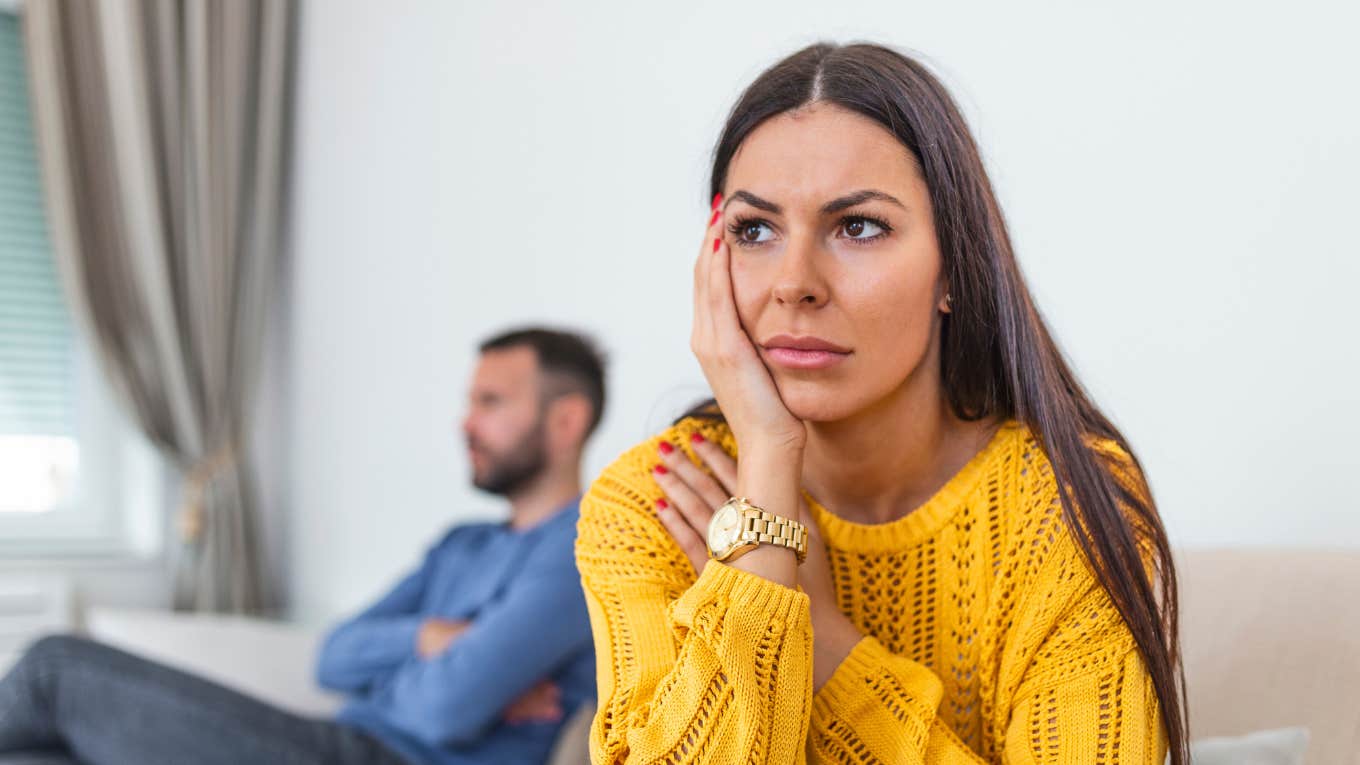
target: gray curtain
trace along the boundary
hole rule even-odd
[[[278,273],[296,11],[293,0],[28,0],[23,13],[34,113],[53,242],[67,293],[111,383],[139,426],[185,473],[175,553],[175,606],[180,609],[249,613],[266,607],[254,485],[245,449],[252,390],[260,370],[265,317]]]

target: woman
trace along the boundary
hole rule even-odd
[[[764,71],[735,105],[716,149],[711,178],[714,207],[695,269],[693,347],[716,399],[622,456],[598,477],[582,502],[577,551],[598,654],[600,706],[590,734],[593,762],[1098,763],[1184,763],[1186,739],[1177,642],[1175,577],[1167,539],[1141,470],[1125,439],[1084,394],[1035,308],[1013,257],[1003,219],[967,126],[943,86],[917,62],[883,46],[817,44]]]

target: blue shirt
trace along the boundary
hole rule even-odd
[[[428,551],[422,564],[373,606],[331,631],[323,645],[317,671],[321,686],[351,694],[337,721],[365,730],[414,763],[433,765],[464,765],[468,763],[543,763],[560,728],[581,703],[595,698],[595,661],[586,604],[573,557],[580,498],[530,529],[512,530],[507,523],[480,523],[457,526]],[[501,717],[505,708],[544,678],[559,685],[564,716],[557,722],[506,723]],[[431,617],[472,622],[442,654],[421,660],[414,647],[421,622]]]

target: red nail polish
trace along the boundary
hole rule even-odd
[[[699,432],[695,432],[690,435],[690,440],[695,444],[703,443],[705,440],[703,436]]]
[[[723,196],[721,192],[717,192],[713,198],[711,205],[711,209],[717,209],[721,203]]]
[[[665,466],[658,464],[653,469],[654,472],[659,475],[664,475],[669,472]]]
[[[674,451],[674,447],[670,443],[666,441],[661,441],[658,447],[659,451],[664,455],[669,455]]]
[[[721,239],[715,238],[713,242],[713,252],[716,253],[720,246]]]
[[[711,227],[720,217],[722,213],[721,210],[714,210],[708,225]]]
[[[664,510],[668,508],[669,506],[668,502],[664,499],[659,499],[656,504],[659,509]]]

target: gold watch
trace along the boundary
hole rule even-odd
[[[721,506],[712,517],[707,532],[707,542],[710,558],[721,561],[730,561],[761,544],[776,544],[795,550],[799,564],[805,560],[807,535],[803,524],[793,520],[772,514],[752,504],[745,497],[733,497]]]

